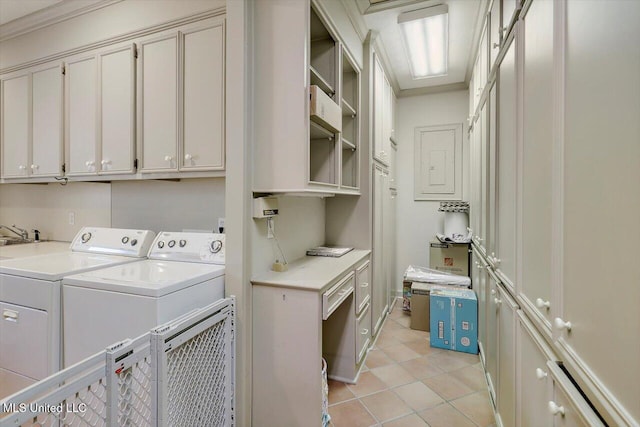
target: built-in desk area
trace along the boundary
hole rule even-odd
[[[267,426],[305,426],[320,425],[322,417],[322,380],[321,373],[322,357],[326,359],[329,378],[352,383],[356,381],[370,342],[369,278],[369,250],[354,250],[338,258],[307,256],[290,263],[286,272],[270,272],[253,278],[253,391],[254,401],[252,417],[254,425]]]

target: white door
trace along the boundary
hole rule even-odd
[[[184,33],[184,73],[183,150],[180,168],[186,170],[219,170],[224,169],[224,142],[225,138],[224,113],[224,66],[225,62],[224,47],[224,27],[222,21],[215,26],[197,29]]]
[[[30,78],[28,74],[14,77],[2,81],[2,115],[1,119],[2,131],[2,177],[7,178],[24,177],[28,176],[29,157],[28,149],[30,142]]]
[[[139,140],[142,145],[142,172],[166,171],[177,171],[178,164],[178,38],[175,34],[162,38],[143,41],[140,45],[140,58],[139,85],[141,132]]]
[[[92,175],[98,172],[96,152],[97,126],[97,116],[96,112],[97,100],[97,62],[94,56],[67,62],[66,71],[67,115],[67,141],[68,157],[67,175]]]
[[[29,166],[32,176],[56,176],[61,174],[63,159],[63,78],[61,66],[56,64],[32,73],[32,160]]]
[[[385,220],[384,215],[385,197],[387,197],[386,178],[387,173],[380,165],[374,165],[373,173],[374,175],[374,198],[373,202],[374,208],[373,217],[373,270],[372,305],[372,327],[373,335],[377,334],[382,322],[387,301],[387,280],[385,264],[385,238],[384,234]]]
[[[374,54],[374,64],[373,77],[374,81],[373,108],[374,111],[373,116],[373,129],[374,147],[373,158],[386,164],[387,160],[384,150],[384,128],[383,124],[384,116],[384,87],[385,79],[383,69],[375,53]]]
[[[0,322],[0,367],[18,374],[35,379],[45,378],[49,374],[48,341],[47,333],[48,329],[48,313],[44,311],[6,303],[0,303],[0,311],[2,315]]]
[[[134,173],[135,143],[135,70],[134,45],[127,46],[100,54],[100,140],[101,146],[99,170],[101,174],[120,173]]]

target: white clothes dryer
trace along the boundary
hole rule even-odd
[[[155,235],[152,231],[91,227],[85,227],[76,236],[67,251],[20,258],[0,260],[0,311],[2,315],[0,322],[0,398],[5,397],[61,369],[61,280],[66,275],[119,264],[129,263],[146,256]]]
[[[101,269],[65,277],[62,283],[63,305],[63,342],[64,365],[67,367],[103,350],[110,345],[128,338],[135,338],[156,326],[174,319],[194,309],[206,306],[224,297],[224,285],[225,239],[224,234],[175,232],[160,232],[156,238],[148,255],[148,259],[129,264]]]

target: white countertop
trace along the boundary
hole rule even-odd
[[[0,246],[0,259],[20,258],[38,255],[44,255],[53,253],[69,251],[70,249],[70,242],[52,241],[41,241],[43,242],[8,245]]]
[[[253,278],[251,281],[253,285],[293,288],[320,292],[326,289],[349,270],[354,268],[362,262],[364,258],[370,254],[370,250],[361,250],[355,249],[339,258],[316,256],[306,256],[296,260],[288,264],[288,271],[282,272],[276,272],[270,271]]]

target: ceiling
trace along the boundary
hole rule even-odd
[[[37,11],[51,6],[63,0],[0,0],[0,25],[4,24]]]
[[[428,93],[443,87],[449,88],[457,86],[467,85],[470,75],[470,63],[474,53],[472,48],[476,45],[474,41],[479,31],[480,15],[486,6],[486,1],[480,0],[345,0],[345,2],[354,2],[367,30],[372,30],[379,34],[378,38],[386,56],[386,65],[402,96],[414,93]],[[448,24],[449,31],[448,70],[447,75],[415,80],[412,79],[397,19],[400,13],[434,6],[439,4],[447,4],[449,13]]]

